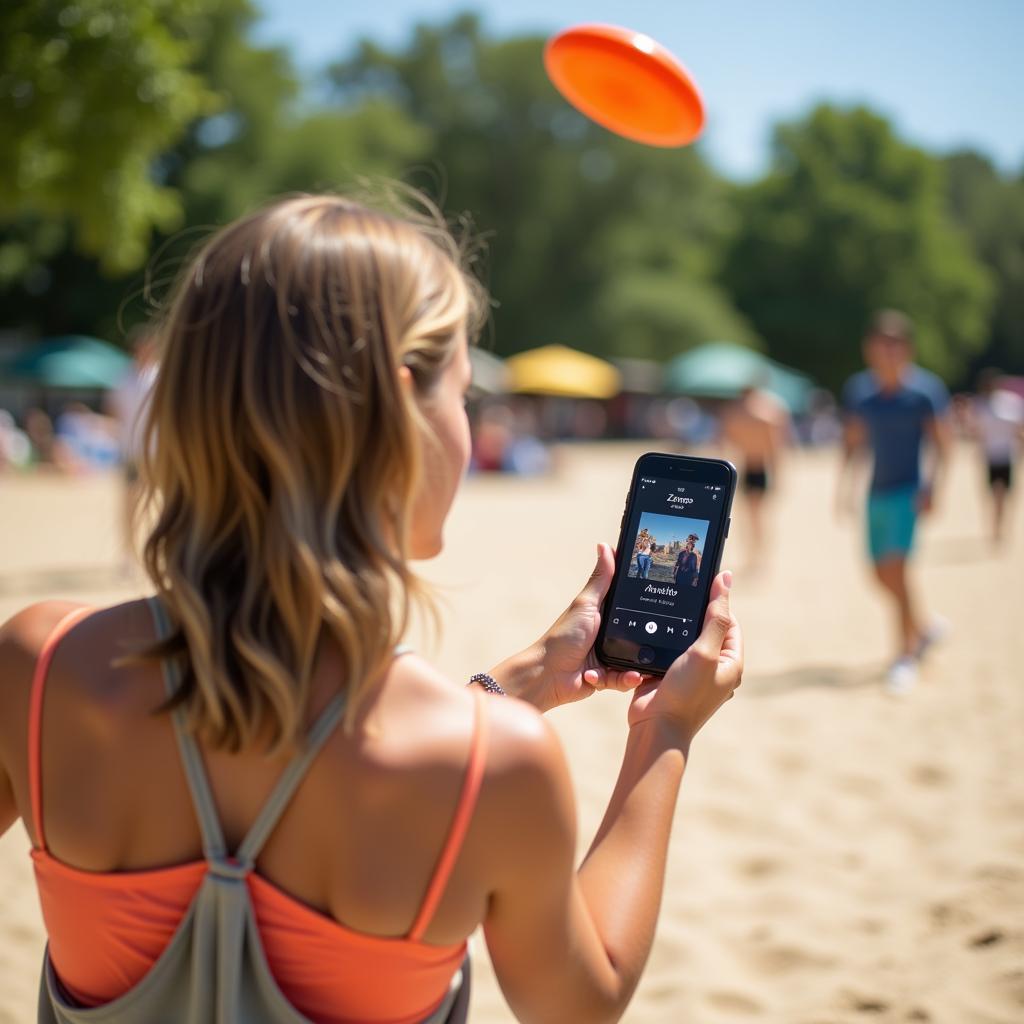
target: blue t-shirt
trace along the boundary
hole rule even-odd
[[[871,490],[875,492],[920,486],[920,457],[927,423],[946,412],[950,397],[943,383],[935,375],[916,367],[910,367],[899,390],[887,393],[882,391],[872,371],[862,371],[849,379],[843,389],[843,407],[847,414],[857,416],[865,423],[874,459]]]

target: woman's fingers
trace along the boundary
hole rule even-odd
[[[634,690],[643,682],[645,677],[640,672],[632,670],[622,671],[612,671],[602,668],[592,668],[586,670],[582,676],[585,683],[595,689],[611,689],[622,692],[628,692]]]
[[[616,690],[622,692],[628,692],[633,690],[643,683],[645,676],[639,672],[634,670],[628,670],[626,671],[620,671],[608,672],[606,684],[607,688]]]
[[[731,624],[724,637],[721,649],[721,656],[742,664],[744,655],[742,630],[737,620],[733,618]]]
[[[600,605],[604,598],[614,574],[615,565],[613,552],[610,546],[604,543],[598,543],[596,563],[592,573],[576,601]]]
[[[728,633],[734,622],[729,605],[729,589],[732,583],[732,573],[725,570],[715,578],[712,584],[709,603],[700,635],[694,647],[708,658],[718,659]]]

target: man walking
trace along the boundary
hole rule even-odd
[[[756,570],[763,565],[769,551],[764,520],[765,505],[769,492],[776,484],[778,468],[784,448],[789,443],[792,427],[790,416],[784,403],[761,385],[763,381],[757,380],[745,387],[736,400],[727,407],[722,418],[722,437],[736,452],[744,494],[750,544],[747,560],[749,570]]]
[[[891,600],[897,627],[897,654],[887,673],[887,687],[892,694],[908,693],[917,680],[917,664],[930,644],[937,639],[938,627],[927,628],[907,571],[918,516],[931,510],[933,497],[947,458],[949,434],[945,416],[950,397],[940,379],[913,364],[912,324],[904,314],[890,310],[877,313],[864,341],[863,352],[867,369],[849,378],[844,388],[844,452],[839,487],[840,507],[848,503],[850,468],[859,455],[870,450],[873,466],[867,505],[868,544],[876,578]],[[929,440],[931,456],[927,470],[922,474],[922,451]]]

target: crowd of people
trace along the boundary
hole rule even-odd
[[[1005,540],[1007,507],[1024,434],[1024,396],[1004,386],[1001,372],[987,368],[978,375],[975,395],[959,394],[951,400],[941,380],[913,365],[912,323],[902,313],[887,311],[880,314],[864,342],[867,369],[846,384],[838,411],[819,399],[798,418],[761,378],[752,379],[733,401],[698,404],[687,398],[652,404],[643,422],[652,430],[660,423],[665,444],[698,441],[724,448],[738,465],[750,571],[762,570],[769,547],[765,542],[765,514],[779,480],[788,447],[840,443],[847,469],[866,451],[875,457],[868,507],[870,549],[883,587],[897,597],[908,633],[919,632],[905,576],[894,564],[894,555],[909,553],[919,512],[926,512],[952,436],[975,441],[980,454],[991,513],[991,535],[996,544]],[[140,415],[155,375],[152,342],[145,330],[135,336],[133,366],[101,402],[64,401],[52,416],[43,407],[29,407],[17,421],[10,411],[0,409],[0,471],[48,467],[72,474],[121,466],[125,478],[126,504],[133,498],[137,473]],[[473,438],[470,472],[536,475],[552,470],[551,441],[600,438],[614,425],[596,401],[546,403],[543,399],[494,395],[471,399]],[[920,453],[926,449],[934,453],[934,467],[925,474],[923,490],[917,477]],[[907,416],[908,394],[923,390],[916,415]],[[843,510],[850,508],[847,483],[842,481],[838,501]],[[688,414],[668,415],[666,410],[686,401]],[[893,401],[870,396],[875,388]]]
[[[879,313],[863,340],[866,369],[849,380],[841,395],[840,418],[822,401],[798,420],[762,379],[754,378],[732,401],[707,403],[699,413],[679,420],[728,453],[738,466],[748,574],[763,571],[768,553],[766,516],[783,475],[786,451],[794,445],[838,441],[842,452],[836,503],[840,515],[852,512],[854,493],[865,486],[858,468],[871,461],[865,512],[868,555],[873,574],[892,611],[897,639],[887,678],[891,693],[904,693],[913,687],[920,661],[948,627],[941,617],[929,613],[914,583],[912,566],[915,534],[920,516],[928,514],[940,484],[952,436],[970,439],[978,447],[990,512],[990,531],[994,544],[1006,542],[1008,505],[1024,436],[1024,397],[1003,385],[1000,371],[987,369],[978,376],[976,394],[950,397],[941,380],[913,364],[913,323],[903,314],[892,310]],[[19,424],[9,412],[0,409],[0,470],[45,465],[70,474],[121,466],[124,482],[124,545],[126,564],[131,558],[130,510],[137,495],[141,415],[156,373],[151,339],[142,331],[135,339],[133,367],[96,408],[79,401],[65,402],[53,419],[40,407],[29,408]],[[530,397],[478,396],[471,404],[473,423],[470,471],[535,475],[553,468],[549,442],[555,437],[592,438],[609,429],[610,420],[595,401],[561,402],[550,407]],[[700,551],[682,548],[672,571],[673,580],[693,585],[699,572]],[[633,550],[637,575],[646,580],[651,569],[653,538],[641,530]],[[655,404],[652,422],[670,421]]]

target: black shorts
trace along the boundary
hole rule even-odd
[[[763,469],[748,469],[744,470],[743,481],[743,487],[745,491],[750,492],[763,493],[768,490],[769,484],[767,471]]]
[[[988,466],[988,480],[990,487],[994,487],[1001,482],[1008,491],[1012,484],[1012,467],[1010,463],[990,463]]]

